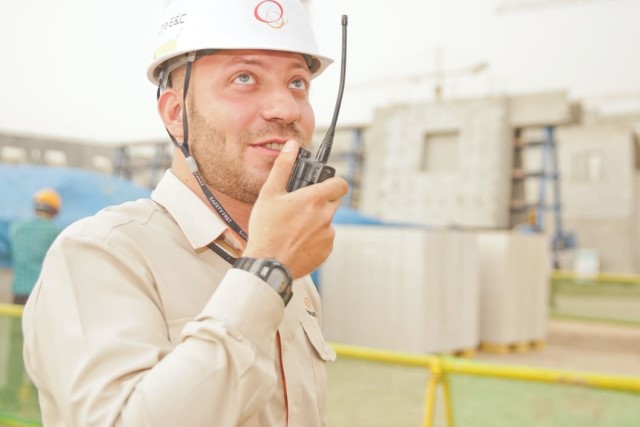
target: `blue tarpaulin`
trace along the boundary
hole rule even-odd
[[[385,225],[386,223],[379,219],[375,218],[371,216],[365,215],[354,209],[345,206],[341,206],[337,211],[334,217],[333,222],[335,224],[342,224],[365,225]]]
[[[10,267],[10,258],[8,242],[8,227],[10,222],[17,218],[33,216],[32,196],[38,190],[45,187],[52,188],[59,192],[63,200],[62,209],[54,221],[62,228],[81,218],[92,215],[105,207],[131,200],[146,197],[150,194],[150,190],[118,177],[98,173],[86,170],[29,165],[12,165],[0,164],[0,267]]]
[[[92,215],[105,207],[140,198],[148,197],[151,191],[122,178],[79,169],[60,168],[32,165],[12,165],[0,164],[0,267],[10,267],[10,256],[8,242],[8,226],[13,219],[33,216],[32,197],[37,190],[46,187],[53,188],[60,193],[64,203],[60,213],[54,221],[62,228],[81,218]],[[384,225],[383,221],[364,215],[353,209],[340,206],[334,218],[334,224]]]

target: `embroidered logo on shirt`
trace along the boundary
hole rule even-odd
[[[317,317],[317,315],[314,309],[310,299],[307,297],[304,298],[305,310],[310,316]]]

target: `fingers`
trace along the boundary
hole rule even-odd
[[[285,193],[291,173],[299,152],[299,144],[294,140],[288,140],[283,147],[279,155],[276,159],[268,178],[264,185],[262,190],[270,194],[281,194]],[[315,184],[313,190],[304,190],[307,191],[312,191],[316,192],[316,196],[329,201],[333,201],[338,200],[348,192],[348,184],[343,179],[334,177],[328,179],[323,182],[319,189]],[[295,191],[299,191],[306,187],[304,187]]]
[[[335,233],[331,225],[332,219],[340,204],[340,200],[348,191],[348,184],[343,178],[333,177],[319,183],[300,188],[288,193],[286,187],[300,148],[296,141],[289,140],[277,158],[254,206],[249,221],[249,239],[243,255],[257,258],[274,257],[287,266],[295,279],[315,270],[328,256],[331,250]]]
[[[331,202],[338,201],[348,193],[348,184],[343,178],[337,177],[332,177],[322,182],[296,190],[296,192],[302,192],[299,194],[310,193],[308,194],[314,193],[313,197]]]
[[[327,190],[326,196],[327,200],[333,202],[337,201],[338,202],[347,194],[349,189],[348,184],[343,178],[333,177],[328,180],[330,185],[327,185]]]
[[[263,187],[263,191],[274,192],[277,194],[286,191],[286,187],[294,164],[298,154],[299,148],[299,144],[294,140],[288,140],[283,147],[279,155],[276,159],[268,178]]]

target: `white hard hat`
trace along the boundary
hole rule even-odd
[[[168,62],[174,63],[177,59],[191,52],[222,49],[251,49],[285,51],[303,54],[309,65],[314,78],[334,61],[320,54],[306,10],[299,0],[173,0],[163,15],[153,55],[153,59],[147,70],[147,75],[150,81],[157,85],[163,65]]]

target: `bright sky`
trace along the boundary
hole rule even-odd
[[[349,14],[349,50],[346,88],[339,124],[364,123],[370,121],[374,107],[392,102],[421,101],[433,98],[434,71],[443,70],[444,97],[458,97],[564,89],[575,99],[622,93],[636,95],[630,99],[640,107],[640,0],[564,0],[546,1],[547,7],[525,8],[499,13],[496,8],[510,0],[395,0],[391,2],[364,0],[307,0],[321,48],[337,60],[340,55],[340,15]],[[155,88],[146,80],[145,71],[156,26],[155,15],[163,0],[0,0],[0,38],[2,94],[0,98],[0,130],[49,135],[106,142],[122,142],[166,137],[155,109]],[[312,94],[318,125],[324,126],[330,121],[338,85],[339,60],[327,72],[314,81]],[[476,75],[467,71],[482,62],[488,66]]]

